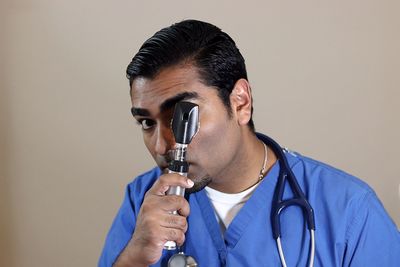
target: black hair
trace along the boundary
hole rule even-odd
[[[229,97],[235,84],[239,79],[243,78],[247,80],[247,74],[244,59],[232,38],[220,29],[212,24],[196,20],[185,20],[165,28],[157,32],[143,44],[128,66],[126,72],[131,87],[135,78],[140,77],[152,79],[163,69],[177,65],[181,63],[190,63],[197,69],[201,82],[208,86],[216,88],[219,96],[227,110],[230,117],[232,113]],[[252,117],[248,124],[251,130],[255,132]]]

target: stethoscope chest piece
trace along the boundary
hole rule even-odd
[[[168,267],[198,267],[197,263],[196,262],[192,256],[186,255],[182,252],[180,252],[176,254],[172,255],[168,262]]]

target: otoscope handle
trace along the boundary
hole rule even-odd
[[[168,195],[173,195],[184,196],[185,192],[185,188],[180,186],[170,186],[166,193]],[[179,174],[186,177],[187,175],[187,173],[177,173]],[[176,172],[169,170],[169,173],[176,173]],[[176,214],[176,211],[172,213]]]
[[[185,192],[185,188],[180,186],[172,186],[167,190],[166,194],[169,195],[175,195],[184,196]],[[177,246],[175,241],[167,241],[164,245],[164,249],[169,250],[175,250]],[[187,176],[187,173],[177,173],[184,176]],[[176,173],[176,172],[169,170],[168,174],[169,173]],[[173,211],[172,214],[176,215],[177,213],[177,211]]]
[[[169,172],[167,173],[176,173],[181,175],[187,177],[187,175],[188,165],[186,161],[183,161],[173,160],[169,166]],[[167,190],[166,195],[175,195],[184,196],[185,192],[185,188],[180,186],[172,186]],[[175,250],[177,246],[176,247],[176,242],[172,241],[167,241],[164,245],[164,249],[169,250]],[[177,211],[173,211],[172,214],[177,215]]]
[[[174,159],[169,165],[168,169],[169,169],[168,173],[176,173],[183,176],[187,177],[188,168],[188,164],[185,160],[185,158],[184,158],[180,160]],[[176,186],[172,186],[167,190],[166,195],[175,195],[184,196],[185,191],[185,187]]]

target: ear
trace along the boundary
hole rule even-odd
[[[230,99],[232,110],[236,116],[239,125],[247,125],[251,118],[252,102],[251,88],[249,82],[245,79],[239,79],[235,84],[233,89],[230,95]]]

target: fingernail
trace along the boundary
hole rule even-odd
[[[194,183],[192,180],[188,179],[187,180],[187,184],[191,187],[193,187]]]

